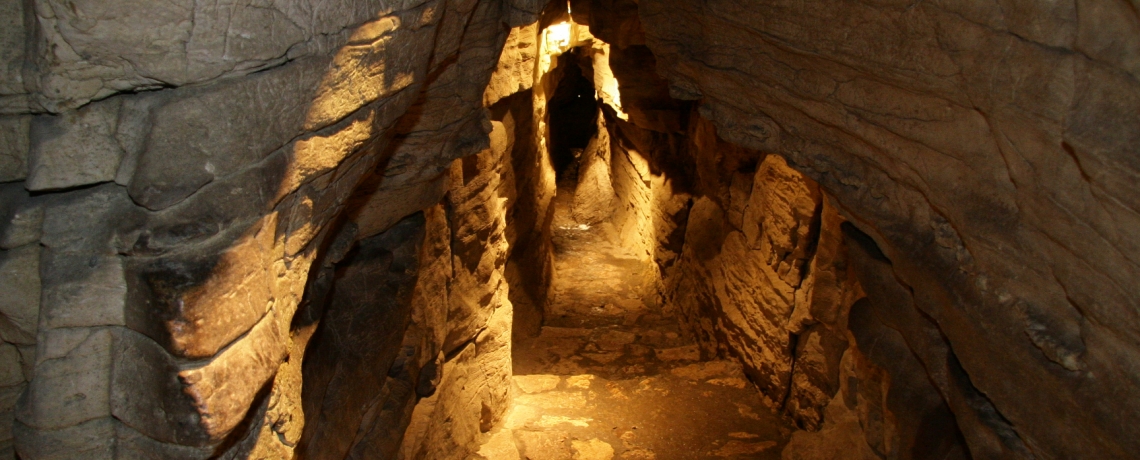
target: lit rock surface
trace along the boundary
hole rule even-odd
[[[23,0],[0,4],[0,377],[0,456],[30,459],[101,458],[625,458],[1123,458],[1138,451],[1140,316],[1137,269],[1140,21],[1128,0],[1057,2],[839,2],[644,0],[469,0],[225,2],[113,0]],[[716,440],[663,448],[651,424],[600,424],[623,400],[642,409],[716,408]],[[586,128],[584,161],[555,158],[567,128]],[[590,122],[552,123],[567,96],[582,95]],[[559,91],[576,75],[575,92]]]
[[[25,458],[160,456],[174,458],[306,456],[305,413],[305,389],[320,385],[303,385],[306,347],[318,328],[337,268],[359,240],[381,235],[406,216],[440,203],[452,161],[487,149],[492,130],[481,100],[510,26],[533,23],[542,2],[477,2],[443,0],[385,5],[369,1],[259,5],[150,4],[145,2],[24,2],[0,9],[3,83],[0,89],[0,181],[24,181],[4,185],[0,244],[6,255],[36,250],[42,293],[34,282],[19,288],[43,303],[5,305],[4,339],[17,341],[4,350],[2,372],[31,380],[15,411],[15,448]],[[418,326],[386,343],[416,351],[374,371],[396,374],[379,387],[406,408],[337,415],[338,423],[375,428],[362,440],[337,440],[357,449],[395,452],[416,401],[439,385],[444,341],[477,342],[482,354],[503,361],[502,341],[509,343],[510,321],[499,320],[494,338],[484,332],[495,316],[477,312],[478,323],[451,335],[448,319],[432,309],[451,302],[415,292],[438,288],[443,267],[450,273],[451,254],[426,245],[421,276],[406,283],[405,316]],[[477,303],[470,308],[511,313],[504,283],[495,305]],[[439,212],[430,216],[445,234],[460,228]],[[501,280],[505,245],[488,257]],[[374,211],[384,199],[402,201],[403,206]],[[29,327],[28,311],[39,309],[38,325]],[[34,265],[21,256],[21,274]]]
[[[488,453],[501,452],[504,437],[512,436],[520,458],[600,460],[636,458],[679,459],[720,458],[778,458],[791,429],[762,401],[754,386],[746,382],[740,365],[729,361],[671,361],[658,359],[652,350],[682,347],[675,320],[648,315],[635,324],[603,326],[578,335],[557,327],[545,327],[541,335],[515,345],[515,398],[500,431],[485,436],[480,452],[486,459],[496,459]],[[606,347],[607,338],[617,333],[630,335],[633,339],[614,348],[613,359],[601,359],[590,351]],[[570,321],[591,324],[607,321],[605,316],[593,319],[581,318]],[[747,435],[747,443],[733,437]]]
[[[744,3],[651,0],[639,4],[647,42],[675,97],[701,100],[701,110],[729,142],[782,155],[836,199],[837,207],[876,243],[890,263],[888,278],[913,295],[908,307],[926,319],[936,340],[901,329],[905,341],[918,356],[952,348],[951,361],[962,366],[957,381],[969,395],[955,411],[973,457],[1115,457],[1140,450],[1129,430],[1139,415],[1133,365],[1140,351],[1137,281],[1136,145],[1139,92],[1136,63],[1140,21],[1126,1],[984,5],[959,2],[889,3],[768,1]],[[926,371],[938,381],[944,364],[926,361]]]

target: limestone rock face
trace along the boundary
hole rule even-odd
[[[511,29],[494,73],[484,95],[484,106],[490,107],[503,98],[513,94],[531,89],[534,83],[534,75],[538,49],[538,22],[532,24]]]
[[[572,212],[576,221],[588,224],[597,224],[609,217],[614,211],[616,198],[611,173],[611,141],[602,118],[600,115],[597,134],[592,138],[579,159],[578,179],[574,192]]]
[[[0,116],[0,181],[4,182],[21,180],[26,178],[27,174],[29,142],[29,127],[32,116]]]
[[[1057,2],[837,2],[692,0],[328,0],[230,2],[115,0],[12,0],[0,5],[0,454],[25,458],[468,458],[478,439],[492,435],[510,400],[511,336],[537,333],[553,272],[550,102],[561,77],[575,66],[592,74],[600,115],[573,209],[579,221],[599,223],[647,269],[643,302],[664,319],[676,317],[702,347],[662,352],[664,356],[737,358],[769,403],[800,426],[784,458],[1122,458],[1139,451],[1140,393],[1135,363],[1140,359],[1140,213],[1140,111],[1140,18],[1129,0]],[[521,446],[523,456],[539,456],[539,439]]]
[[[33,191],[60,189],[102,182],[110,182],[115,178],[124,154],[122,147],[115,138],[118,128],[119,115],[122,99],[117,98],[89,105],[80,110],[57,116],[43,116],[35,118],[30,128],[31,142],[35,147],[29,154],[27,188]]]
[[[647,42],[675,96],[701,100],[702,113],[716,124],[720,136],[741,146],[781,154],[834,198],[842,214],[877,243],[897,282],[914,295],[911,308],[928,321],[928,329],[899,331],[918,356],[951,348],[961,371],[956,384],[972,392],[973,417],[954,410],[973,456],[1115,457],[1140,450],[1127,428],[1137,423],[1137,406],[1132,366],[1140,351],[1136,293],[1128,288],[1137,281],[1136,190],[1140,88],[1135,75],[1140,22],[1135,14],[1111,14],[1131,7],[1118,1],[980,6],[941,2],[906,5],[852,2],[808,3],[777,0],[747,3],[646,0],[638,4]],[[925,361],[928,374],[940,375],[945,362]]]
[[[420,351],[415,329],[409,328],[412,312],[413,289],[417,283],[419,246],[424,237],[424,218],[418,215],[408,218],[380,235],[359,241],[350,255],[338,263],[336,279],[327,308],[305,354],[304,386],[306,429],[296,452],[300,457],[313,459],[343,458],[351,453],[366,451],[384,457],[393,456],[399,446],[398,437],[390,428],[403,426],[410,417],[420,370],[415,355]],[[408,340],[413,345],[406,349],[400,345]]]
[[[507,219],[516,203],[512,157],[515,147],[530,140],[515,138],[514,125],[508,114],[506,121],[492,121],[491,147],[476,155],[456,162],[452,165],[446,216],[451,231],[448,237],[450,250],[437,252],[436,270],[428,275],[444,280],[446,296],[431,292],[422,293],[429,302],[423,310],[425,320],[431,316],[438,341],[434,348],[440,353],[438,374],[414,409],[401,448],[404,458],[443,459],[464,459],[477,448],[476,438],[497,424],[504,416],[509,404],[513,307],[506,275],[506,265],[509,254]]]
[[[2,9],[0,177],[2,191],[0,238],[6,268],[22,274],[37,272],[40,284],[21,274],[21,298],[43,300],[5,305],[0,351],[0,386],[7,391],[31,380],[15,414],[15,449],[26,458],[64,458],[79,451],[105,457],[158,456],[171,458],[290,457],[305,427],[302,371],[306,347],[322,318],[310,308],[309,293],[330,292],[334,268],[356,241],[383,234],[403,217],[440,202],[452,160],[486,150],[491,126],[481,102],[509,26],[533,23],[544,2],[433,0],[395,3],[363,1],[220,5],[132,2],[17,2]],[[391,431],[406,424],[421,385],[417,369],[436,361],[449,330],[434,311],[404,312],[433,325],[398,331],[397,350],[407,346],[419,351],[377,371],[402,368],[385,388],[387,400],[407,402],[407,414],[378,403],[377,411],[338,416],[343,423],[379,427],[354,448],[395,451],[401,441]],[[454,338],[461,343],[473,340],[491,318],[479,312],[480,322]],[[501,272],[504,250],[487,258]]]
[[[826,407],[823,426],[818,432],[796,431],[781,456],[784,460],[803,460],[833,458],[844,458],[868,460],[896,457],[898,448],[890,443],[896,424],[890,412],[883,410],[882,402],[883,396],[889,389],[889,384],[884,380],[885,372],[868,364],[854,347],[843,353],[839,390]]]
[[[786,165],[781,156],[765,156],[750,179],[737,189],[735,183],[727,205],[706,196],[696,200],[689,214],[684,247],[670,290],[671,301],[679,310],[691,331],[701,337],[708,352],[727,351],[743,360],[747,373],[774,408],[787,411],[803,427],[818,428],[823,418],[822,411],[838,388],[838,362],[848,343],[845,335],[847,310],[862,293],[847,269],[839,216],[834,209],[825,204],[816,184]],[[698,147],[695,155],[715,155]]]
[[[208,5],[187,1],[158,4],[143,1],[91,2],[68,3],[46,0],[34,2],[34,18],[41,33],[33,59],[45,72],[33,84],[39,87],[41,103],[52,111],[75,106],[122,91],[178,86],[243,75],[321,52],[328,37],[360,35],[357,26],[394,12],[413,9],[426,2],[410,1],[391,5],[369,0],[346,0],[329,3],[298,1],[277,2],[259,7],[240,5]]]
[[[0,290],[6,294],[0,301],[0,350],[0,454],[14,457],[12,428],[17,400],[26,389],[27,381],[31,379],[35,363],[37,323],[40,311],[41,279],[39,270],[41,249],[38,244],[28,244],[19,247],[0,251]]]

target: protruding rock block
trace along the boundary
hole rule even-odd
[[[115,177],[124,154],[123,148],[115,138],[122,98],[112,98],[108,100],[91,104],[81,109],[54,116],[40,116],[33,119],[30,129],[31,148],[28,158],[28,176],[26,186],[31,191],[55,190],[112,181]]]
[[[201,416],[178,377],[180,365],[155,342],[139,333],[123,328],[115,328],[113,332],[114,340],[114,362],[110,392],[112,414],[120,421],[153,439],[164,442],[195,446],[209,445],[213,441],[201,426]]]
[[[145,216],[130,199],[124,188],[114,184],[106,184],[95,187],[75,191],[53,197],[45,203],[43,225],[42,244],[51,250],[76,254],[107,255],[126,252],[134,241],[134,234],[143,224]]]
[[[46,43],[38,57],[45,71],[39,80],[44,104],[54,111],[79,106],[88,101],[121,91],[151,89],[164,85],[180,86],[240,76],[320,51],[327,37],[341,35],[344,30],[392,12],[393,7],[368,0],[339,0],[314,6],[302,1],[285,1],[262,7],[204,4],[181,2],[160,5],[136,0],[115,2],[82,1],[66,6],[53,0],[36,1],[36,15]],[[412,8],[421,2],[404,2],[403,7]]]
[[[108,459],[115,458],[116,447],[115,420],[111,417],[104,417],[59,429],[35,429],[18,420],[13,427],[16,451],[22,458],[30,458],[50,460],[70,460],[80,458],[93,458]]]
[[[126,320],[130,327],[146,334],[165,347],[175,356],[197,359],[210,358],[264,318],[273,305],[272,289],[274,282],[273,266],[276,225],[272,215],[252,226],[231,243],[229,235],[241,228],[214,237],[193,251],[153,258],[147,257],[128,257],[128,285],[131,295],[126,307]]]

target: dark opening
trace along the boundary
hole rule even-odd
[[[573,175],[573,166],[576,162],[577,153],[586,148],[590,140],[596,133],[597,102],[592,80],[584,76],[578,64],[578,54],[576,50],[559,55],[559,67],[565,70],[554,93],[547,105],[549,113],[550,153],[558,179],[562,180],[568,174]]]

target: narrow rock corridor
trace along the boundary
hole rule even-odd
[[[611,221],[591,225],[575,219],[572,210],[573,178],[562,179],[554,204],[554,273],[546,321],[539,336],[522,340],[514,345],[513,401],[502,427],[487,434],[477,455],[488,460],[519,460],[700,459],[704,458],[777,459],[793,428],[769,410],[736,361],[701,359],[701,347],[682,336],[677,319],[654,305],[652,261],[641,259],[620,246]]]
[[[262,0],[252,1],[6,0],[0,8],[0,460],[627,460],[631,459],[932,460],[1140,459],[1140,137],[1140,0],[993,1],[735,0]]]

